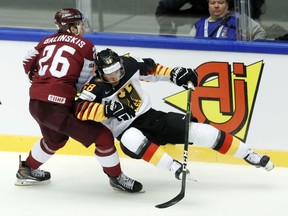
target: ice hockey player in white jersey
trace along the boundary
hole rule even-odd
[[[165,81],[172,82],[179,86],[187,87],[187,82],[190,81],[197,87],[198,77],[197,72],[190,68],[177,67],[173,68],[167,67],[157,63],[151,58],[135,58],[128,55],[120,56],[110,49],[105,49],[98,53],[96,62],[97,68],[95,75],[82,89],[75,103],[74,107],[77,118],[84,121],[89,120],[101,122],[112,131],[113,135],[120,141],[120,145],[124,153],[133,158],[142,159],[156,166],[169,170],[174,173],[177,179],[181,179],[182,165],[180,162],[174,159],[160,147],[161,145],[172,144],[183,144],[185,139],[185,115],[180,113],[172,112],[165,112],[153,109],[150,100],[149,96],[141,87],[140,81]],[[262,167],[269,171],[274,167],[270,160],[269,156],[257,154],[245,144],[235,137],[208,124],[198,123],[196,118],[192,117],[193,125],[192,123],[189,132],[189,143],[199,146],[210,148],[221,153],[243,159],[256,167]]]

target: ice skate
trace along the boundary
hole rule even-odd
[[[15,185],[20,186],[26,186],[42,184],[46,184],[50,182],[50,180],[51,176],[49,172],[43,170],[37,169],[34,170],[27,166],[26,165],[24,161],[21,161],[21,156],[19,156],[19,168],[16,174],[17,181],[16,181]]]
[[[248,155],[244,158],[245,161],[252,165],[253,165],[258,168],[261,167],[262,167],[268,171],[272,170],[274,167],[273,163],[270,161],[270,157],[265,155],[263,156],[257,153],[250,151]]]
[[[182,172],[183,166],[184,165],[180,162],[176,160],[174,160],[169,169],[169,171],[174,172],[175,174],[175,178],[179,180],[183,179],[182,178],[182,176],[183,170]],[[197,181],[197,180],[192,178],[189,170],[187,168],[186,172],[186,176],[188,180]]]
[[[125,175],[126,174],[121,173],[118,177],[109,177],[110,181],[110,184],[112,188],[118,190],[132,193],[139,192],[141,191],[143,187],[141,183],[137,181],[132,179]]]

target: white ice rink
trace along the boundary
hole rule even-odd
[[[275,168],[271,172],[244,165],[230,165],[207,163],[189,162],[188,168],[192,173],[192,177],[196,178],[198,182],[187,181],[186,188],[186,194],[183,200],[177,204],[167,209],[156,209],[155,205],[169,200],[179,193],[181,182],[177,180],[169,173],[154,167],[142,161],[121,158],[122,168],[126,174],[142,182],[144,186],[145,193],[129,194],[112,190],[108,183],[108,179],[94,157],[86,156],[76,156],[56,155],[49,160],[42,168],[52,172],[52,181],[49,185],[19,187],[14,185],[16,172],[18,168],[18,153],[0,152],[1,161],[0,196],[0,216],[9,216],[90,216],[94,215],[103,216],[135,216],[139,215],[160,216],[219,216],[286,216],[288,212],[287,202],[288,188],[287,180],[288,176],[287,168]],[[27,154],[22,153],[22,157],[26,158]]]

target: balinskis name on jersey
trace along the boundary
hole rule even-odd
[[[65,42],[72,43],[77,45],[81,48],[83,48],[84,47],[86,43],[78,37],[77,37],[70,35],[66,35],[62,34],[54,37],[48,38],[44,40],[43,44],[47,44],[57,42]]]
[[[96,53],[96,49],[93,43],[83,37],[64,33],[57,33],[43,39],[32,49],[25,55],[23,62],[23,66],[26,74],[29,74],[32,70],[34,73],[33,81],[30,90],[30,98],[47,102],[61,104],[69,106],[72,106],[76,93],[89,78],[94,69],[94,64]]]

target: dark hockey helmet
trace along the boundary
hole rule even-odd
[[[103,50],[97,54],[96,64],[98,73],[102,79],[110,83],[118,82],[124,75],[125,73],[124,68],[122,64],[122,62],[118,54],[111,50],[112,49],[106,48],[108,49]]]
[[[73,25],[79,28],[78,25],[79,27],[81,23],[80,21],[84,22],[84,17],[82,13],[78,10],[73,8],[63,8],[56,12],[54,19],[55,25],[57,26],[58,32],[66,32],[71,33],[70,30],[71,25]]]

